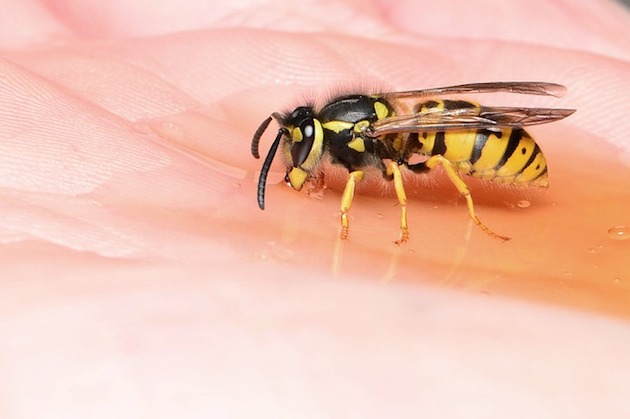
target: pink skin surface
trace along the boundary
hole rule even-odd
[[[630,16],[613,2],[449,1],[266,1],[214,2],[60,0],[3,2],[0,20],[0,262],[0,418],[173,418],[264,417],[283,418],[522,417],[553,418],[630,417],[630,362],[630,142],[630,44]],[[350,238],[342,243],[337,240],[339,198],[345,177],[340,170],[327,172],[329,190],[315,198],[282,185],[283,168],[278,157],[269,176],[266,212],[256,208],[256,181],[262,162],[251,157],[248,146],[255,128],[272,112],[287,109],[305,99],[324,100],[333,92],[401,90],[495,80],[541,80],[562,83],[570,89],[563,99],[514,95],[486,95],[483,103],[577,108],[577,113],[564,121],[531,129],[550,162],[551,189],[547,192],[507,189],[469,180],[481,219],[497,232],[514,238],[506,244],[490,238],[469,223],[463,202],[442,174],[407,177],[411,241],[397,248],[399,210],[394,196],[373,176],[360,188],[350,215]],[[264,156],[277,129],[272,125],[260,144]]]

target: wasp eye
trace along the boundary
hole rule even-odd
[[[315,132],[314,123],[312,119],[309,119],[300,124],[299,128],[300,136],[299,134],[300,140],[292,145],[291,154],[294,167],[298,167],[304,163],[308,157],[314,144]]]

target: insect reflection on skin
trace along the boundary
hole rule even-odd
[[[468,211],[474,223],[489,235],[502,240],[510,239],[495,233],[482,223],[476,214],[469,188],[463,180],[461,174],[502,183],[548,187],[547,163],[542,151],[524,127],[556,121],[571,115],[574,109],[510,107],[487,107],[471,101],[443,99],[445,95],[474,93],[503,92],[561,97],[566,91],[565,86],[543,82],[491,82],[467,84],[413,91],[394,92],[371,95],[355,94],[338,97],[317,110],[314,106],[301,106],[286,114],[274,113],[262,123],[255,133],[251,145],[253,157],[259,158],[259,141],[272,119],[276,120],[280,128],[262,167],[258,184],[258,205],[264,210],[266,180],[271,165],[279,146],[286,165],[286,181],[298,192],[306,182],[318,176],[323,157],[328,157],[333,164],[345,167],[348,171],[348,177],[341,201],[341,239],[347,239],[349,231],[348,213],[354,196],[356,184],[363,179],[365,171],[375,169],[381,172],[384,179],[393,182],[402,213],[400,224],[401,233],[398,244],[408,241],[409,235],[406,211],[407,199],[402,180],[401,168],[421,175],[441,165],[450,180],[466,200]],[[427,157],[423,162],[409,163],[417,155]]]

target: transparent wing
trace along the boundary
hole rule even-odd
[[[367,129],[366,134],[372,137],[377,137],[392,133],[434,131],[476,129],[490,129],[515,128],[548,123],[562,119],[574,113],[575,109],[540,108],[505,107],[483,107],[451,109],[430,108],[418,113],[391,117],[382,119],[375,122]]]
[[[482,82],[427,89],[410,91],[385,93],[381,95],[390,100],[420,98],[432,96],[451,94],[482,93],[502,92],[535,95],[542,95],[558,97],[562,97],[566,92],[566,87],[558,84],[545,82]]]

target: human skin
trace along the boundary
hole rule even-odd
[[[609,2],[469,2],[335,2],[170,2],[104,2],[79,1],[3,2],[0,73],[1,290],[0,309],[0,416],[8,418],[91,417],[627,417],[630,361],[630,302],[629,233],[608,233],[616,225],[630,226],[629,56],[630,18],[621,7]],[[550,161],[550,191],[503,189],[469,180],[479,215],[492,229],[513,239],[503,244],[470,225],[463,202],[442,175],[407,178],[411,241],[396,247],[399,211],[394,195],[373,177],[362,186],[352,208],[348,241],[337,240],[343,171],[327,171],[327,191],[311,198],[282,184],[282,161],[273,163],[264,213],[255,205],[256,181],[262,162],[250,157],[250,139],[258,124],[271,113],[335,91],[424,88],[471,81],[540,80],[566,84],[569,93],[562,99],[493,94],[478,99],[485,103],[576,108],[577,113],[563,121],[530,129]],[[264,155],[277,129],[272,125],[260,144]]]

